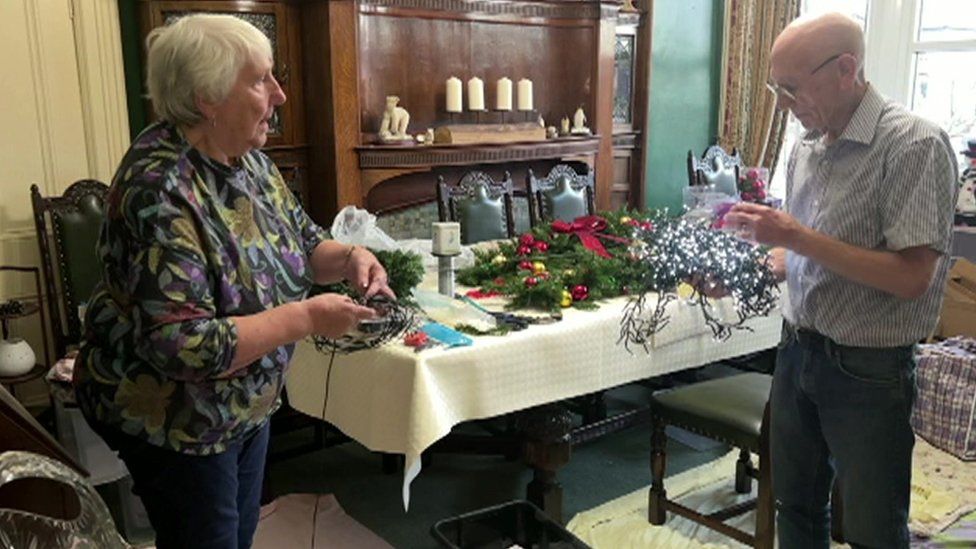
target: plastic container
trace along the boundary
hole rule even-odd
[[[462,549],[507,549],[516,545],[523,548],[554,549],[560,548],[589,549],[589,546],[551,519],[537,507],[528,501],[518,500],[486,508],[439,521],[431,527],[432,536],[444,547]]]

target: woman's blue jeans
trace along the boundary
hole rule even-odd
[[[245,549],[250,547],[259,517],[261,489],[269,437],[269,423],[255,433],[218,454],[206,456],[189,455],[162,448],[116,430],[104,428],[96,429],[125,463],[133,479],[133,492],[141,498],[156,534],[156,548],[161,549]]]
[[[785,326],[777,357],[771,396],[771,451],[773,487],[776,500],[779,547],[783,549],[829,548],[830,513],[829,499],[836,472],[843,504],[843,529],[846,541],[856,547],[903,548],[909,547],[908,518],[913,440],[910,417],[915,397],[915,346],[872,348],[839,345],[817,333]]]

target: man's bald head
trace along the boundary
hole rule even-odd
[[[772,89],[776,91],[778,108],[787,109],[808,129],[816,129],[826,132],[829,138],[835,138],[843,131],[867,90],[864,68],[864,33],[856,22],[842,14],[831,13],[815,17],[799,19],[793,22],[779,35],[774,43],[770,59],[770,77]]]
[[[799,18],[787,26],[777,38],[773,45],[772,54],[773,61],[781,60],[788,64],[801,66],[808,70],[812,70],[828,56],[843,53],[853,54],[863,72],[864,54],[865,49],[863,31],[856,21],[840,13],[829,13],[823,15]]]

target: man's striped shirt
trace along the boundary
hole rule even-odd
[[[841,137],[828,146],[819,132],[807,132],[793,149],[788,165],[786,210],[802,224],[844,242],[867,249],[896,251],[926,245],[942,254],[928,290],[918,299],[907,300],[847,279],[809,259],[792,252],[787,253],[788,302],[784,307],[784,316],[793,325],[822,333],[840,344],[873,347],[886,347],[910,344],[928,336],[937,322],[947,273],[958,170],[948,135],[934,124],[915,115],[881,96],[871,85]],[[891,272],[892,277],[909,275]]]

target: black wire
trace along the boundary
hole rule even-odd
[[[326,421],[326,415],[331,379],[331,375],[334,362],[337,353],[337,349],[333,348],[327,369],[325,388],[321,418],[322,421]],[[317,493],[313,513],[313,525],[311,547],[315,548],[315,537],[317,529],[318,509],[321,495]]]

